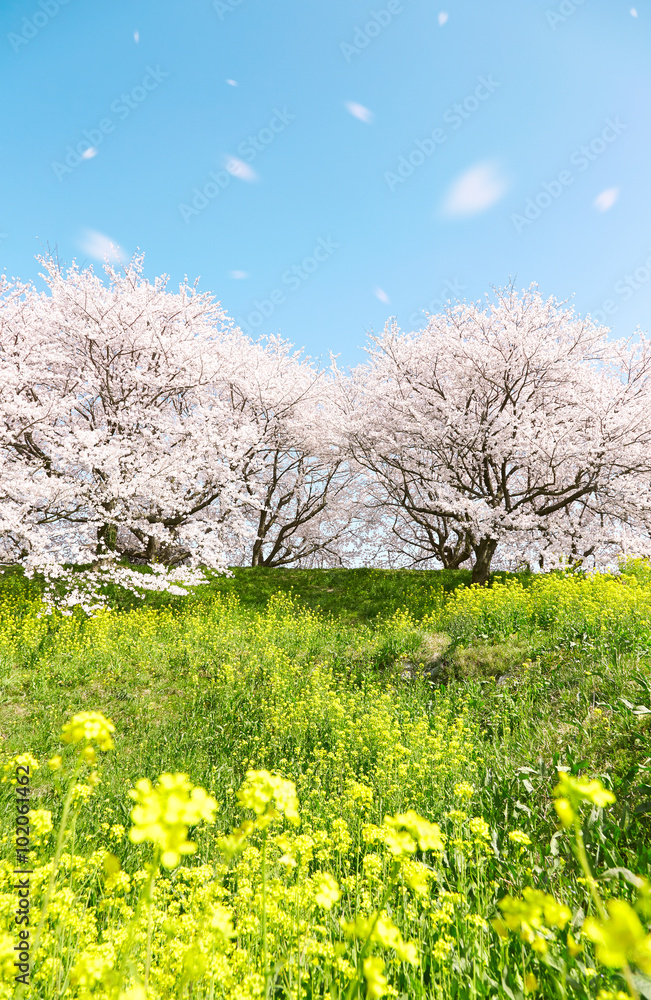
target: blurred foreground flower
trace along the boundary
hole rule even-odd
[[[101,713],[97,712],[83,712],[77,714],[67,723],[63,727],[61,737],[64,743],[76,744],[84,741],[86,745],[81,751],[89,763],[95,763],[92,754],[87,754],[90,742],[95,742],[101,751],[107,751],[113,749],[114,745],[111,735],[115,730],[114,724]]]
[[[263,770],[247,770],[245,782],[237,793],[238,800],[243,807],[252,809],[256,815],[255,826],[263,830],[274,820],[284,814],[287,820],[297,826],[300,822],[295,783]]]
[[[559,781],[553,791],[556,800],[554,806],[564,827],[569,827],[576,820],[581,804],[590,803],[602,808],[617,801],[614,794],[605,788],[598,779],[589,780],[574,777],[562,771],[558,772]]]
[[[583,933],[596,944],[596,959],[602,964],[612,968],[624,968],[629,962],[637,966],[647,975],[651,975],[651,934],[646,934],[638,916],[630,905],[625,900],[611,899],[606,904],[609,920],[602,920],[592,917],[587,917],[583,926]]]
[[[129,834],[132,842],[150,841],[162,849],[161,862],[167,868],[173,868],[179,863],[181,855],[191,854],[196,851],[196,844],[187,839],[188,827],[203,821],[213,824],[217,803],[203,788],[193,786],[187,775],[179,773],[171,774],[166,773],[161,775],[155,787],[148,779],[140,779],[129,794],[137,803],[131,811],[133,826]]]

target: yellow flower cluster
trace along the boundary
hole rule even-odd
[[[155,787],[149,779],[141,779],[128,794],[137,803],[130,812],[133,824],[129,834],[131,840],[136,844],[147,840],[161,850],[161,863],[169,869],[178,865],[181,856],[196,852],[196,844],[187,839],[188,828],[202,821],[213,823],[218,803],[201,788],[193,786],[187,775],[179,773],[161,775]]]
[[[379,944],[383,947],[394,951],[399,960],[414,965],[419,964],[418,951],[415,941],[405,942],[399,929],[385,912],[371,914],[368,918],[359,914],[354,921],[347,921],[341,918],[340,924],[345,935],[352,939]]]
[[[507,929],[518,933],[522,941],[530,945],[535,952],[542,955],[548,951],[548,942],[552,937],[551,928],[563,929],[572,917],[571,910],[564,904],[558,903],[552,896],[527,886],[524,890],[522,898],[507,896],[498,903],[504,917],[493,920],[493,927],[501,937],[507,936]]]
[[[583,926],[583,933],[596,944],[596,957],[601,964],[614,968],[622,968],[628,963],[635,965],[648,975],[651,975],[651,934],[646,934],[639,918],[634,909],[625,900],[613,899],[607,902],[608,920],[602,920],[592,917],[587,917]]]
[[[617,801],[612,792],[604,788],[601,782],[595,779],[590,781],[580,778],[576,778],[562,771],[558,772],[559,781],[554,790],[555,801],[554,805],[563,826],[568,827],[574,824],[582,803],[590,803],[602,808]]]
[[[15,785],[16,783],[16,776],[15,772],[17,767],[29,768],[30,773],[35,772],[40,766],[38,761],[31,752],[26,752],[15,756],[9,759],[3,766],[3,772],[2,783],[8,782]]]
[[[454,784],[454,795],[457,797],[468,800],[473,797],[475,790],[473,785],[464,781]]]
[[[83,742],[87,745],[95,742],[101,751],[107,751],[113,749],[114,745],[111,734],[116,730],[113,723],[98,712],[83,712],[77,714],[63,726],[61,737],[64,743],[75,744]]]
[[[482,587],[458,588],[443,605],[424,618],[424,624],[449,632],[455,640],[470,641],[479,636],[491,636],[495,641],[518,633],[530,634],[539,628],[549,632],[558,640],[570,644],[580,638],[601,649],[616,648],[620,651],[634,651],[640,647],[647,649],[651,641],[651,588],[648,584],[650,567],[646,564],[644,585],[640,586],[637,579],[640,573],[624,573],[620,576],[594,574],[586,577],[549,575],[536,576],[526,587],[516,578],[503,583],[495,581],[490,588]]]
[[[300,821],[296,791],[294,783],[263,770],[248,770],[246,776],[246,780],[238,794],[238,800],[242,806],[253,810],[256,815],[255,824],[259,829],[263,829],[283,814],[291,824],[299,825]]]

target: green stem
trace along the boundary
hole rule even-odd
[[[145,974],[144,986],[145,994],[147,994],[149,981],[149,977],[151,965],[152,949],[153,915],[153,879],[150,878],[148,885],[148,896],[147,900],[148,916]]]
[[[585,848],[584,840],[580,820],[576,815],[574,821],[576,852],[577,856],[586,878],[592,899],[602,921],[609,922],[609,918],[598,889],[596,881],[593,876]],[[634,983],[630,967],[627,962],[623,967],[622,971],[628,987],[629,992],[633,1000],[640,1000],[639,994]]]
[[[595,906],[602,920],[607,921],[608,916],[598,891],[596,881],[593,876],[585,848],[582,830],[579,818],[576,816],[574,821],[576,850],[578,860],[583,870]]]
[[[149,877],[139,897],[135,912],[130,922],[128,936],[124,946],[116,983],[114,987],[114,996],[119,998],[137,927],[142,911],[143,901],[147,900],[149,911],[149,917],[151,917],[151,905],[152,889],[160,865],[160,851],[157,849],[149,870]],[[150,942],[148,937],[148,963],[150,958]],[[147,964],[146,977],[150,968]]]
[[[357,958],[357,977],[351,983],[346,994],[345,1000],[352,1000],[355,988],[361,984],[361,973],[363,969],[363,961],[372,944],[372,936],[385,906],[394,888],[400,869],[400,865],[397,861],[392,866],[388,885],[381,899],[372,924],[365,942]]]
[[[301,948],[300,925],[299,900],[299,887],[300,865],[297,874],[297,878],[295,894],[295,914],[296,926],[297,948],[297,1000],[301,1000],[302,983],[301,976]]]
[[[263,831],[261,867],[262,879],[262,938],[263,960],[264,988],[264,995],[266,1000],[268,996],[268,982],[269,978],[267,956],[267,939],[266,916],[266,851],[267,833],[266,828]]]

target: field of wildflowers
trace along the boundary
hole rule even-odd
[[[504,576],[489,588],[468,588],[463,574],[315,570],[292,576],[296,589],[273,592],[269,571],[247,570],[230,584],[157,606],[115,607],[96,616],[45,614],[34,587],[11,579],[0,598],[2,860],[0,867],[0,1000],[129,1000],[303,998],[577,998],[651,997],[651,570],[631,561],[620,576]],[[28,769],[30,846],[30,982],[17,982],[16,810]]]

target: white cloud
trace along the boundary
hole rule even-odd
[[[387,294],[382,288],[376,287],[374,291],[375,296],[383,303],[388,304],[390,300]]]
[[[88,159],[92,158],[97,155],[97,148],[92,146],[87,149],[81,154],[83,159]]]
[[[224,162],[224,167],[228,173],[240,180],[248,182],[253,182],[258,180],[258,175],[247,163],[242,160],[232,156],[226,156]]]
[[[601,192],[595,199],[593,205],[601,212],[608,211],[614,205],[618,198],[619,194],[619,187],[612,187]]]
[[[459,176],[449,188],[442,205],[443,214],[450,217],[468,216],[478,214],[489,208],[501,199],[508,189],[510,183],[497,163],[486,161],[472,167]]]
[[[347,101],[344,105],[351,115],[366,123],[370,123],[373,119],[373,113],[367,108],[359,103]]]
[[[242,270],[230,270],[229,274],[231,278],[239,280],[248,278],[249,274]]]
[[[77,242],[81,250],[88,256],[103,262],[107,257],[110,262],[121,261],[124,257],[124,251],[118,244],[105,234],[93,230],[85,229]]]
[[[135,30],[133,36],[134,40],[137,44],[139,42],[139,38],[140,38],[138,30]]]
[[[238,82],[233,79],[228,79],[227,78],[226,83],[231,86],[236,87],[238,86]]]
[[[448,21],[449,16],[448,12],[441,11],[438,16],[438,22],[441,27]]]

